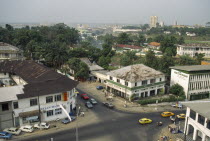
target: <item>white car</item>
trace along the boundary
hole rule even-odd
[[[2,131],[7,132],[12,134],[15,135],[20,135],[21,131],[21,130],[15,127],[10,127],[12,128],[7,128]]]
[[[39,129],[49,129],[50,128],[50,124],[43,122],[41,123],[36,124],[35,123],[34,128]]]
[[[30,133],[34,131],[34,130],[33,126],[29,125],[23,125],[25,126],[21,126],[20,129],[22,131],[26,132],[30,132]]]

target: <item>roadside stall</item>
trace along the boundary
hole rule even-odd
[[[178,126],[177,126],[174,124],[170,124],[168,127],[169,131],[173,134],[179,133],[178,132]]]

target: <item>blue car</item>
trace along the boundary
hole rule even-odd
[[[96,89],[99,90],[103,89],[105,87],[101,86],[97,86]]]
[[[64,124],[70,123],[71,122],[75,120],[76,118],[76,116],[70,116],[72,121],[70,121],[68,117],[62,120],[61,122]]]
[[[12,138],[12,134],[10,133],[4,132],[0,132],[0,138],[5,139],[11,139]]]

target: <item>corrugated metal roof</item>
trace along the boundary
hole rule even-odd
[[[6,43],[0,42],[0,51],[9,51],[7,50],[12,51],[20,51],[20,49],[16,47]]]
[[[190,66],[175,66],[169,68],[180,70],[187,71],[205,71],[210,70],[210,65],[192,65]]]
[[[19,61],[21,60],[17,61],[5,61],[0,63],[0,72],[4,73],[5,72],[18,75],[19,76],[25,81],[29,84],[24,85],[24,90],[23,88],[24,93],[16,93],[18,98],[26,98],[50,94],[62,92],[69,91],[76,87],[78,83],[79,82],[70,79],[66,76],[60,74],[51,69],[44,66],[33,61],[27,60]]]
[[[119,78],[120,79],[125,80],[131,82],[135,82],[139,81],[146,80],[162,76],[164,76],[164,74],[162,72],[158,71],[142,64],[135,64],[137,65],[133,65],[121,68],[107,73],[107,75],[108,75]]]

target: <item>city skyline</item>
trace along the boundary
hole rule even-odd
[[[154,0],[150,0],[146,1],[142,0],[124,0],[122,1],[118,0],[110,1],[112,0],[102,1],[98,2],[97,0],[93,0],[89,1],[81,0],[76,1],[70,0],[39,0],[35,1],[31,0],[21,0],[17,1],[7,0],[0,0],[0,22],[3,23],[56,23],[60,22],[67,23],[106,23],[121,24],[119,23],[128,24],[145,24],[150,22],[150,16],[158,16],[159,22],[163,20],[166,25],[173,25],[175,20],[182,25],[189,25],[200,24],[204,25],[210,21],[210,11],[208,7],[210,4],[210,0],[197,1],[199,0],[187,0],[183,1],[179,0],[172,0],[169,2],[166,0],[159,0],[158,2]]]

